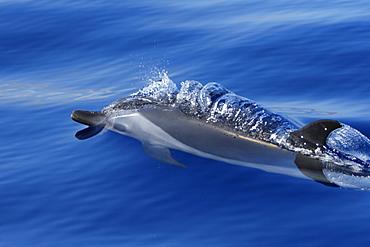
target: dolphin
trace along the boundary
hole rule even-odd
[[[76,138],[82,140],[87,139],[100,133],[104,128],[139,140],[146,154],[158,161],[181,167],[187,167],[172,156],[170,149],[178,150],[199,156],[232,164],[255,168],[270,172],[311,179],[328,186],[361,189],[370,189],[369,159],[370,145],[370,140],[359,132],[351,127],[335,120],[326,119],[318,120],[303,126],[288,118],[272,111],[247,98],[236,95],[218,83],[210,83],[203,85],[196,81],[186,81],[181,83],[182,87],[179,91],[176,85],[168,77],[160,81],[154,82],[135,93],[115,101],[100,111],[92,111],[76,110],[72,112],[71,119],[90,127],[76,133]],[[348,146],[348,142],[361,142],[355,148]]]

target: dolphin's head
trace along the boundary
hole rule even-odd
[[[94,136],[99,133],[102,129],[107,128],[116,129],[121,133],[127,128],[121,123],[120,125],[111,121],[118,117],[122,117],[131,113],[135,109],[145,106],[148,102],[144,100],[133,100],[135,99],[130,97],[126,97],[115,101],[101,111],[92,111],[78,110],[74,110],[71,115],[71,119],[79,123],[89,126],[89,127],[80,131],[75,134],[76,138],[82,140],[87,139]]]
[[[105,128],[118,132],[118,133],[128,135],[132,127],[135,128],[135,123],[132,122],[132,117],[140,110],[147,107],[152,107],[158,105],[168,105],[169,101],[160,101],[148,95],[142,95],[132,94],[132,95],[118,99],[102,109],[101,111],[92,111],[76,110],[71,113],[71,119],[77,122],[89,126],[89,127],[76,133],[76,138],[82,140],[87,139],[97,134]]]

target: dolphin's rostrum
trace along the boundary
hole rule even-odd
[[[349,126],[334,120],[318,120],[303,126],[248,99],[237,95],[228,90],[218,83],[210,83],[203,85],[196,81],[186,81],[181,83],[182,87],[179,91],[176,86],[167,76],[161,80],[154,82],[135,93],[115,101],[100,111],[90,111],[74,110],[71,116],[72,120],[90,126],[76,133],[78,139],[86,139],[97,134],[104,128],[141,140],[144,151],[153,158],[159,161],[173,165],[186,167],[172,157],[170,149],[175,149],[200,156],[233,164],[257,168],[267,171],[301,177],[308,177],[326,185],[357,189],[370,189],[370,175],[369,164],[370,140],[359,132]],[[346,144],[349,140],[355,143],[356,139],[362,142],[356,148],[352,148]]]

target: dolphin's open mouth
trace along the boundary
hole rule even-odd
[[[103,130],[105,125],[105,116],[102,112],[86,111],[80,110],[76,110],[72,112],[71,116],[72,120],[82,124],[88,125],[89,127],[77,132],[75,136],[76,138],[80,140],[84,140],[96,135],[97,134]]]

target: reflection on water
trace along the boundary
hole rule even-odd
[[[326,116],[338,114],[336,112],[322,111],[317,110],[317,109],[310,108],[306,108],[288,107],[268,107],[271,109],[284,115],[291,116]]]
[[[109,87],[98,90],[90,89],[78,89],[70,87],[68,88],[59,88],[53,87],[53,85],[49,83],[33,84],[29,83],[7,82],[2,82],[0,85],[0,101],[4,103],[15,102],[27,104],[34,104],[57,103],[67,103],[73,101],[95,100],[98,99],[106,98],[121,94],[128,91],[134,90],[136,88],[118,89],[115,87]]]

